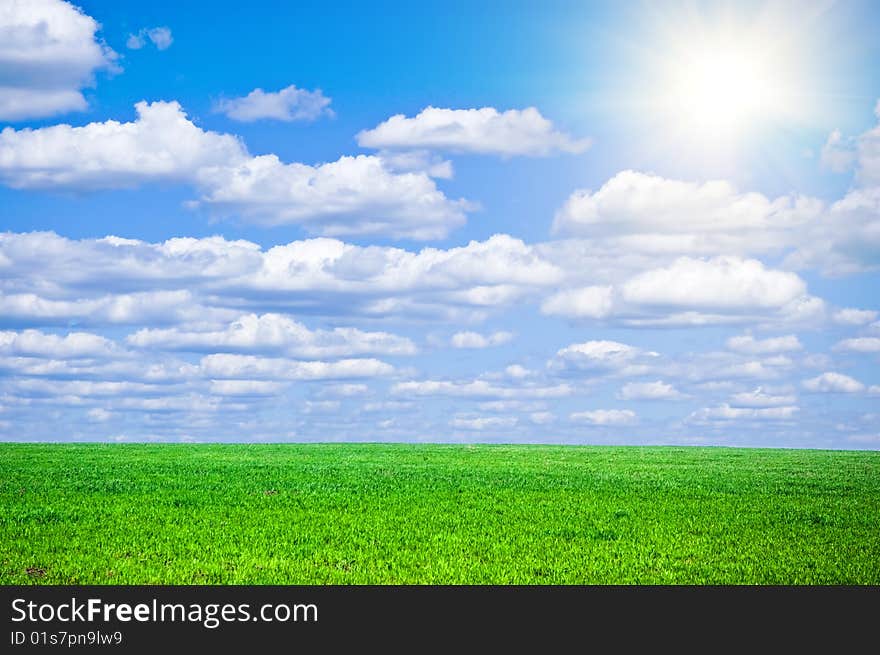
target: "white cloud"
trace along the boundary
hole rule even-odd
[[[802,382],[803,386],[807,391],[826,393],[855,393],[863,391],[865,387],[862,383],[846,375],[834,372],[826,372],[816,377]]]
[[[555,415],[550,412],[532,412],[528,417],[531,423],[538,425],[547,425],[555,421],[556,419]]]
[[[456,417],[449,422],[452,427],[460,429],[481,431],[484,430],[509,428],[514,427],[518,421],[516,417],[478,417],[474,418]]]
[[[39,395],[71,400],[76,404],[80,404],[83,397],[140,396],[160,395],[168,391],[163,386],[159,385],[128,381],[57,380],[41,379],[17,379],[15,383],[15,390],[20,393]]]
[[[857,338],[852,338],[843,340],[837,343],[834,347],[835,350],[848,351],[866,353],[873,353],[880,352],[880,338],[876,337],[861,337]]]
[[[258,87],[245,96],[229,99],[224,99],[216,103],[214,110],[221,113],[234,120],[245,122],[251,122],[263,119],[270,119],[287,122],[296,121],[313,121],[323,116],[332,116],[333,112],[329,107],[331,99],[323,95],[320,89],[313,91],[297,88],[294,84],[275,92],[266,92]]]
[[[557,264],[566,274],[560,290],[545,298],[541,305],[541,313],[585,320],[589,319],[630,327],[692,327],[708,325],[750,324],[768,328],[781,325],[815,326],[825,320],[826,308],[824,301],[808,294],[805,282],[794,273],[772,269],[755,259],[745,259],[735,256],[719,256],[707,259],[690,257],[671,258],[664,255],[635,254],[617,244],[599,239],[591,242],[580,240],[557,241],[535,247],[543,257]],[[587,280],[594,282],[598,279],[612,284],[582,284]]]
[[[337,161],[313,166],[295,163],[286,165],[274,155],[262,155],[241,162],[237,165],[206,168],[199,172],[199,185],[203,192],[198,203],[222,214],[237,215],[261,225],[300,224],[312,232],[332,236],[383,234],[420,240],[443,238],[453,229],[465,224],[465,213],[474,206],[463,200],[449,200],[426,173],[391,174],[379,156],[342,156]]]
[[[622,400],[675,400],[684,398],[685,396],[671,385],[660,380],[652,382],[647,382],[639,383],[633,382],[625,384],[621,389],[618,395]]]
[[[541,304],[541,313],[548,315],[555,315],[573,318],[592,318],[599,319],[607,317],[613,309],[612,286],[590,286],[561,291],[552,295]]]
[[[374,359],[346,359],[332,362],[316,361],[297,361],[281,358],[271,358],[248,355],[224,354],[212,354],[201,358],[200,369],[206,377],[222,379],[312,380],[357,378],[390,375],[394,370],[390,364]]]
[[[369,391],[369,387],[365,384],[357,384],[349,383],[347,384],[335,384],[323,386],[317,394],[321,397],[352,397],[366,395]]]
[[[182,290],[110,295],[104,295],[94,298],[67,300],[46,299],[31,293],[7,294],[0,293],[0,314],[9,320],[48,325],[67,324],[71,322],[93,325],[150,323],[159,324],[198,320],[220,320],[238,313],[220,309],[209,309],[192,302],[192,293]]]
[[[91,408],[87,413],[89,420],[96,422],[106,422],[112,417],[112,413],[102,408]]]
[[[866,186],[871,185],[880,185],[880,122],[878,124],[858,137],[857,142],[858,162],[857,177],[860,183]],[[875,105],[874,114],[880,120],[880,100]]]
[[[788,335],[777,337],[773,337],[761,340],[755,338],[749,334],[729,338],[726,343],[726,347],[730,350],[737,352],[753,355],[773,354],[778,353],[801,351],[803,347],[796,335]]]
[[[478,403],[478,408],[483,411],[507,413],[518,412],[538,412],[546,409],[546,401],[522,400],[493,400]]]
[[[93,85],[95,72],[101,70],[115,70],[116,53],[95,37],[101,25],[72,4],[58,0],[26,0],[1,3],[0,12],[0,121],[11,121],[44,117],[71,111],[82,111],[88,107],[81,89]]]
[[[800,195],[789,195],[771,199],[759,193],[739,191],[728,182],[720,180],[699,183],[667,179],[655,175],[628,170],[618,173],[597,191],[576,190],[557,212],[554,221],[554,232],[563,235],[588,237],[593,246],[626,257],[641,254],[657,257],[678,255],[729,256],[781,253],[787,254],[784,265],[789,268],[817,268],[827,275],[843,275],[879,269],[880,263],[880,166],[880,129],[879,125],[856,139],[858,186],[830,206],[819,199]]]
[[[114,411],[138,411],[147,413],[155,416],[156,413],[184,413],[187,417],[187,423],[194,424],[193,415],[203,413],[214,414],[222,410],[226,412],[247,411],[250,406],[243,402],[233,403],[227,398],[219,398],[192,393],[187,395],[150,398],[138,398],[124,397],[114,400],[111,405]]]
[[[505,367],[504,371],[507,376],[514,379],[522,379],[534,375],[534,372],[518,364],[513,364]]]
[[[785,260],[785,265],[794,268],[817,268],[826,275],[839,276],[879,270],[880,264],[880,186],[853,189],[832,205],[822,220],[806,233],[798,249]]]
[[[244,145],[235,137],[201,130],[188,119],[177,102],[154,102],[149,104],[143,101],[136,104],[137,120],[123,124],[113,120],[91,123],[78,128],[63,124],[35,129],[4,129],[0,134],[0,176],[6,184],[15,188],[71,188],[80,189],[125,188],[152,181],[195,181],[200,170],[239,162],[248,158]]]
[[[878,316],[878,312],[873,310],[864,310],[852,308],[844,308],[834,313],[832,318],[834,322],[843,325],[852,325],[859,326],[868,324],[875,320]]]
[[[203,206],[220,215],[230,214],[264,225],[300,224],[310,231],[328,235],[381,234],[418,239],[441,238],[465,222],[465,213],[473,206],[465,200],[449,200],[425,172],[396,174],[388,170],[380,157],[360,155],[314,166],[298,163],[285,164],[274,154],[252,157],[240,140],[230,135],[201,130],[190,121],[177,102],[137,103],[138,120],[124,124],[113,120],[77,127],[58,125],[43,128],[15,130],[7,128],[0,132],[0,180],[15,188],[64,188],[79,189],[124,188],[159,181],[185,182],[196,187],[201,195],[193,206]]]
[[[510,332],[502,331],[498,331],[488,335],[484,335],[470,331],[462,331],[454,334],[449,341],[454,348],[463,349],[478,349],[501,345],[507,343],[512,340],[514,335]]]
[[[691,422],[723,421],[736,420],[786,420],[794,418],[799,411],[798,406],[763,407],[765,408],[733,407],[727,404],[723,404],[717,407],[705,408],[693,413],[687,420]]]
[[[483,380],[477,380],[461,382],[438,380],[426,380],[424,381],[411,381],[396,383],[391,389],[391,394],[407,396],[436,396],[459,397],[488,398],[557,398],[571,395],[573,390],[569,384],[561,384],[549,386],[530,385],[530,386],[507,387],[495,385]]]
[[[657,253],[738,254],[779,250],[790,243],[792,231],[814,220],[822,211],[823,203],[813,198],[787,196],[771,200],[758,193],[740,193],[728,182],[717,180],[701,184],[667,179],[658,176],[627,170],[617,174],[594,193],[588,190],[575,191],[555,216],[553,228],[556,233],[610,239],[618,251],[628,252],[632,250]]]
[[[338,411],[341,406],[341,401],[337,400],[324,400],[320,401],[306,401],[303,405],[303,412],[308,414],[333,413]]]
[[[732,405],[738,408],[758,408],[788,406],[794,406],[797,400],[795,396],[790,394],[780,395],[772,395],[765,392],[760,386],[751,392],[743,392],[735,394],[731,397]]]
[[[476,109],[449,109],[428,107],[411,119],[401,114],[394,115],[371,130],[364,130],[356,136],[361,147],[395,149],[429,149],[499,155],[503,157],[520,156],[545,156],[558,152],[581,153],[591,145],[589,139],[575,139],[556,130],[551,122],[542,116],[538,110],[532,107],[521,110],[500,111],[491,107]]]
[[[629,368],[637,359],[645,357],[649,358],[656,357],[657,353],[644,351],[636,347],[617,342],[605,340],[594,340],[570,345],[557,351],[555,357],[548,362],[551,369],[560,370],[566,369],[585,370],[617,370]]]
[[[771,379],[778,378],[781,374],[771,364],[765,361],[746,361],[747,362],[723,365],[718,368],[703,373],[704,376],[710,376],[718,378],[738,378]],[[705,361],[704,364],[709,364],[709,361]]]
[[[835,129],[829,135],[821,151],[821,164],[830,170],[840,173],[848,171],[854,166],[857,156],[855,145],[850,139],[845,139],[840,130]]]
[[[635,423],[636,419],[636,414],[630,410],[618,410],[612,409],[608,410],[600,409],[598,410],[585,411],[570,413],[569,420],[576,422],[585,422],[597,425],[626,425]]]
[[[728,256],[721,256],[708,260],[695,259],[686,257],[678,258],[671,266],[644,272],[627,281],[622,288],[622,295],[627,302],[640,305],[680,308],[695,308],[722,311],[729,310],[781,308],[806,294],[806,285],[796,274],[768,269],[760,261]]]
[[[381,150],[378,154],[388,169],[395,173],[406,172],[423,172],[433,178],[450,179],[454,178],[454,168],[452,162],[443,158],[437,154],[426,150],[413,150],[403,151]]]
[[[270,396],[278,394],[284,388],[283,384],[271,381],[253,380],[233,380],[212,380],[210,386],[210,390],[212,394],[224,396]]]
[[[134,346],[167,350],[255,352],[266,352],[277,351],[293,357],[306,358],[339,357],[364,354],[411,355],[416,353],[416,346],[408,339],[385,332],[367,332],[354,328],[335,328],[331,330],[309,330],[305,325],[280,314],[246,314],[219,331],[188,331],[180,328],[160,329],[142,329],[127,338],[128,343]]]
[[[372,402],[363,404],[361,410],[365,412],[372,413],[378,412],[387,413],[406,411],[414,409],[416,407],[415,403],[407,401],[393,401]]]
[[[172,239],[158,244],[117,238],[70,240],[51,233],[0,233],[0,315],[9,320],[43,324],[87,323],[208,324],[207,330],[216,330],[248,311],[356,316],[426,318],[453,321],[483,317],[483,312],[535,297],[543,288],[559,283],[564,272],[538,255],[535,248],[507,235],[496,235],[487,240],[447,249],[427,248],[417,251],[381,246],[356,246],[332,239],[306,239],[262,250],[257,244],[214,237]]]
[[[880,123],[856,137],[844,137],[839,130],[834,130],[829,136],[822,151],[823,161],[833,170],[840,172],[855,168],[857,181],[864,186],[873,186],[880,185]],[[880,99],[874,107],[874,115],[880,120]]]
[[[144,28],[134,34],[130,34],[126,42],[126,47],[134,50],[138,50],[144,47],[149,40],[159,51],[167,49],[173,42],[173,36],[170,28],[161,25],[160,27]]]
[[[118,350],[113,342],[99,335],[81,332],[72,332],[62,337],[54,334],[47,334],[31,328],[22,332],[0,331],[0,354],[33,357],[55,358],[60,359],[95,357],[104,358],[112,355]]]

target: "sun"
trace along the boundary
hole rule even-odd
[[[720,48],[692,52],[670,76],[668,99],[675,105],[672,109],[699,131],[711,130],[728,132],[742,128],[745,123],[760,119],[768,112],[776,110],[771,106],[774,88],[769,78],[766,62],[761,62],[753,53],[735,48]]]
[[[677,131],[691,134],[699,139],[717,141],[740,138],[751,129],[783,118],[791,108],[785,103],[792,102],[790,90],[794,81],[787,61],[771,43],[761,43],[753,39],[735,38],[730,35],[713,35],[682,44],[669,52],[659,78],[660,86],[655,91],[660,109]]]
[[[810,111],[806,101],[804,63],[809,57],[805,55],[802,36],[791,16],[766,13],[750,20],[730,14],[712,17],[696,13],[656,16],[644,42],[636,47],[628,91],[632,99],[638,99],[643,123],[650,124],[654,140],[677,144],[691,154],[695,151],[706,156],[725,154],[776,127],[792,125]]]

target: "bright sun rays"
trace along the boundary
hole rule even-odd
[[[787,53],[775,43],[748,35],[708,32],[683,38],[683,43],[669,49],[667,57],[661,60],[654,101],[658,106],[660,116],[679,133],[689,133],[700,140],[723,141],[743,137],[748,130],[761,124],[779,120],[796,113],[798,76]]]
[[[815,95],[810,93],[809,62],[813,55],[804,44],[821,11],[814,9],[797,13],[790,4],[785,10],[772,6],[748,16],[731,12],[710,15],[691,9],[677,12],[659,11],[646,17],[645,41],[627,44],[631,57],[627,66],[626,98],[621,98],[621,104],[637,109],[640,123],[650,134],[653,147],[666,153],[675,152],[690,160],[707,161],[734,160],[737,152],[765,137],[770,130],[782,133],[794,126],[807,124],[819,108]]]

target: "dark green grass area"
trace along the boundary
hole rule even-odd
[[[880,452],[864,452],[648,447],[366,445],[50,445],[0,444],[0,584],[232,584],[399,583],[880,584]]]

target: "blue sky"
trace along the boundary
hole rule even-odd
[[[811,3],[369,3],[139,3],[0,0],[0,365],[0,438],[8,440],[427,441],[724,445],[877,449],[880,390],[880,125],[880,10],[869,2]]]

